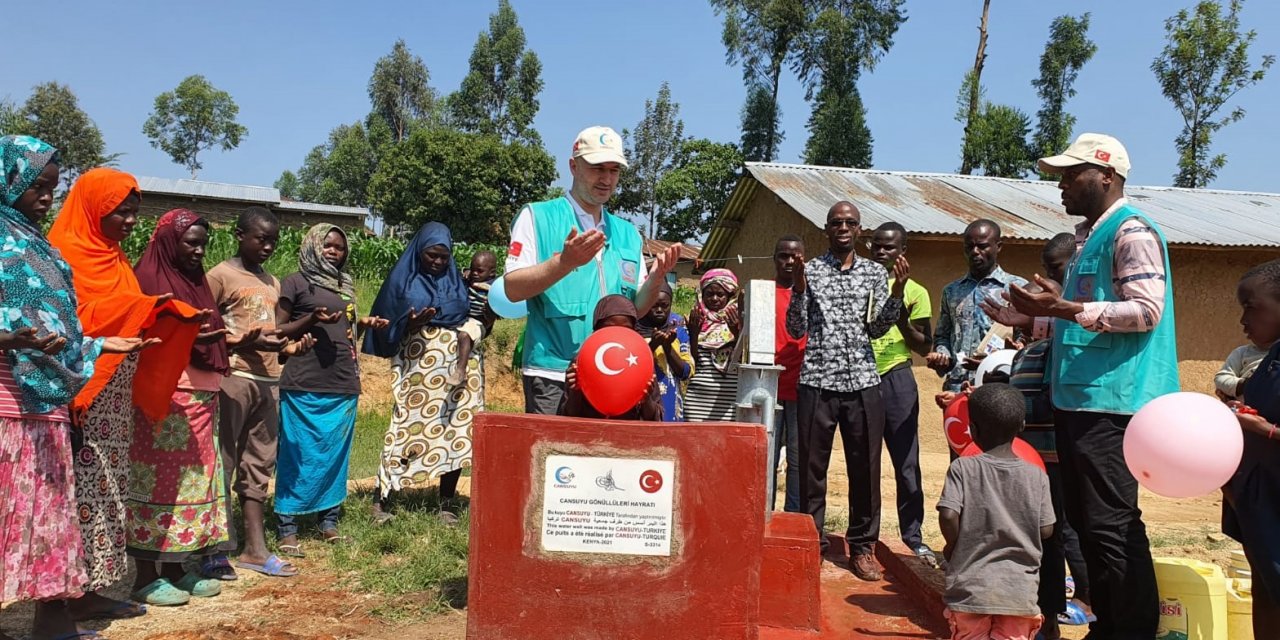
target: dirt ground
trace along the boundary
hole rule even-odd
[[[323,557],[316,554],[299,562],[305,575],[292,579],[269,578],[241,571],[242,580],[226,584],[222,595],[211,599],[198,599],[187,606],[172,608],[152,607],[148,616],[95,627],[114,640],[342,640],[353,638],[396,640],[419,638],[426,640],[458,640],[465,637],[465,610],[453,611],[410,622],[388,620],[384,611],[415,599],[414,595],[390,597],[352,592],[344,587],[343,576],[328,572]],[[1199,558],[1226,565],[1228,554],[1236,546],[1219,535],[1220,498],[1212,497],[1190,500],[1171,500],[1142,491],[1141,503],[1156,555]],[[926,500],[925,541],[937,550],[943,547],[933,508],[940,494],[949,459],[941,428],[941,411],[932,403],[932,393],[940,385],[932,372],[916,370],[922,394],[920,425],[921,461]],[[523,404],[518,381],[500,356],[487,361],[487,403],[492,407],[517,408]],[[370,359],[363,361],[364,407],[389,409],[390,373],[385,361]],[[838,441],[831,465],[828,518],[835,519],[847,512],[849,486]],[[882,536],[895,536],[898,527],[893,471],[886,451],[882,476]],[[16,638],[24,637],[29,629],[31,606],[18,604],[0,611],[0,629]],[[1217,362],[1183,364],[1184,384],[1188,390],[1207,392]],[[1067,628],[1066,638],[1083,638],[1083,628]],[[115,588],[113,595],[124,598],[131,580]]]

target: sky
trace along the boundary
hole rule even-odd
[[[375,62],[401,37],[428,66],[431,84],[440,94],[456,91],[467,70],[467,58],[497,1],[242,1],[179,3],[145,0],[107,3],[71,0],[59,3],[55,20],[41,22],[40,46],[22,47],[0,67],[0,96],[21,103],[35,84],[53,80],[69,85],[102,131],[109,151],[123,153],[118,166],[137,175],[184,178],[188,172],[151,145],[141,130],[158,94],[172,89],[186,76],[199,73],[234,96],[249,134],[235,151],[204,151],[201,180],[270,186],[285,168],[296,170],[307,153],[337,125],[362,119],[368,112],[367,82]],[[719,18],[703,0],[596,1],[512,0],[530,47],[542,60],[545,86],[535,124],[567,184],[567,152],[580,129],[596,124],[633,129],[663,81],[669,82],[688,135],[737,143],[744,91],[741,69],[726,63]],[[1040,107],[1032,85],[1051,20],[1059,14],[1092,12],[1091,36],[1099,51],[1080,73],[1068,110],[1078,118],[1076,130],[1110,133],[1126,143],[1133,165],[1129,184],[1168,185],[1177,169],[1173,141],[1183,125],[1148,68],[1163,46],[1163,20],[1192,0],[1081,1],[1061,3],[995,1],[991,10],[986,66],[982,77],[988,99],[1033,113]],[[875,169],[921,172],[954,172],[958,166],[962,126],[954,120],[958,87],[974,56],[982,0],[910,0],[893,47],[860,83],[873,137]],[[1280,192],[1275,169],[1268,164],[1280,119],[1280,76],[1240,92],[1233,104],[1246,108],[1248,117],[1216,134],[1213,150],[1229,157],[1212,188]],[[809,107],[795,77],[788,73],[781,88],[784,139],[778,162],[801,162]],[[1280,53],[1280,3],[1251,0],[1242,12],[1243,25],[1260,31],[1250,54],[1256,62],[1263,53]]]

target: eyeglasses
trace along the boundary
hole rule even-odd
[[[827,226],[833,228],[845,227],[852,228],[856,228],[860,227],[860,221],[845,219],[837,219],[827,221]]]

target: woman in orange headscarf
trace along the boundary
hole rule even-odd
[[[145,295],[120,245],[135,225],[141,195],[135,177],[115,169],[99,168],[86,172],[76,181],[47,237],[71,268],[78,304],[77,314],[87,336],[138,336],[161,339],[161,344],[141,354],[100,357],[92,378],[72,403],[73,436],[78,442],[74,467],[88,582],[85,596],[71,602],[72,614],[81,620],[93,617],[130,617],[143,611],[136,605],[111,600],[95,592],[122,579],[127,572],[125,495],[129,488],[129,453],[134,425],[134,407],[154,421],[164,416],[207,312],[170,299],[172,295]]]

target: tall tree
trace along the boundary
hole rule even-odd
[[[1097,51],[1097,46],[1088,37],[1090,14],[1086,13],[1078,18],[1068,15],[1058,16],[1051,24],[1050,35],[1040,60],[1040,77],[1032,82],[1043,104],[1037,114],[1038,121],[1032,144],[1032,154],[1043,157],[1060,153],[1068,144],[1076,118],[1065,111],[1065,102],[1075,95],[1074,83],[1080,70]]]
[[[22,120],[17,105],[6,97],[0,99],[0,135],[25,135],[19,132],[26,131],[26,125]]]
[[[982,92],[981,75],[985,64],[990,0],[984,0],[981,20],[979,26],[979,40],[973,68],[966,75],[962,85],[962,96],[967,100],[963,114],[964,136],[962,143],[962,159],[959,174],[971,174],[974,166],[974,145],[970,139],[973,134],[975,120],[978,118]]]
[[[412,54],[403,39],[398,39],[389,53],[377,61],[368,84],[368,92],[374,115],[381,118],[391,130],[393,141],[398,142],[407,138],[414,124],[428,119],[432,114],[436,94],[429,84],[429,72],[421,57]]]
[[[717,216],[725,208],[741,174],[744,157],[735,145],[691,138],[680,142],[672,168],[659,181],[656,192],[661,206],[656,237],[666,240],[683,241],[704,238],[711,228]]]
[[[545,199],[556,173],[553,159],[539,146],[520,141],[505,144],[496,135],[463,132],[441,127],[415,129],[407,140],[387,149],[369,183],[370,204],[383,215],[388,224],[404,224],[414,228],[428,221],[441,221],[449,226],[456,240],[466,242],[504,242],[511,223],[522,204]]]
[[[986,101],[971,125],[972,133],[969,137],[972,167],[984,175],[1011,178],[1024,178],[1032,166],[1034,159],[1033,152],[1028,142],[1031,125],[1029,116],[1015,107],[991,103]]]
[[[152,147],[165,151],[174,162],[187,168],[194,180],[202,166],[198,158],[199,153],[217,146],[226,151],[236,148],[247,133],[247,128],[236,122],[239,109],[229,92],[215,88],[203,75],[193,75],[184,79],[174,91],[162,93],[155,99],[154,110],[143,126],[143,133],[150,138]]]
[[[479,35],[469,60],[470,70],[457,93],[449,98],[449,105],[454,125],[465,131],[498,135],[505,142],[519,140],[540,143],[538,133],[530,126],[539,109],[538,95],[543,88],[540,60],[534,52],[526,50],[526,37],[508,0],[500,0],[498,10],[490,16],[489,29]]]
[[[770,161],[775,158],[783,136],[780,126],[779,87],[783,71],[797,54],[799,42],[807,27],[810,15],[804,0],[710,0],[716,13],[724,15],[723,39],[728,64],[742,63],[744,81],[749,91],[742,111],[742,144],[744,156],[753,161]]]
[[[285,170],[272,185],[280,192],[281,197],[294,200],[303,200],[300,194],[301,188],[301,184],[296,174],[290,170]]]
[[[633,132],[624,130],[623,135],[630,167],[621,178],[616,207],[647,221],[648,237],[655,237],[661,207],[657,194],[657,187],[663,176],[670,170],[683,136],[684,125],[679,116],[679,104],[672,100],[668,83],[663,81],[655,100],[646,100],[644,116]]]
[[[11,103],[0,108],[0,122],[0,132],[31,135],[46,141],[59,149],[62,162],[60,169],[61,176],[69,184],[81,173],[93,167],[114,163],[119,154],[106,154],[102,134],[94,122],[78,105],[78,99],[69,87],[54,81],[35,86],[21,109]]]
[[[806,144],[805,161],[812,164],[864,167],[871,165],[872,138],[866,122],[864,106],[857,88],[857,81],[864,70],[871,71],[892,45],[894,34],[907,17],[902,7],[904,0],[819,0],[816,13],[804,36],[800,51],[793,66],[806,86],[806,99],[813,100],[813,108],[807,126],[811,135]]]
[[[363,206],[369,203],[368,190],[369,179],[377,169],[378,159],[374,147],[362,123],[357,122],[350,125],[342,125],[332,130],[326,143],[315,147],[309,152],[297,173],[286,171],[277,181],[276,186],[282,194],[302,201],[348,206]]]
[[[1255,70],[1249,59],[1248,50],[1258,34],[1253,30],[1241,32],[1239,15],[1244,0],[1230,0],[1225,16],[1219,1],[1202,0],[1190,11],[1183,9],[1165,21],[1166,46],[1150,66],[1161,85],[1163,93],[1172,103],[1184,120],[1183,130],[1174,142],[1180,156],[1174,185],[1189,188],[1203,187],[1211,183],[1226,163],[1226,154],[1210,155],[1211,138],[1218,130],[1245,117],[1245,110],[1238,105],[1223,117],[1217,113],[1242,89],[1260,82],[1275,60],[1275,55],[1264,55]]]

